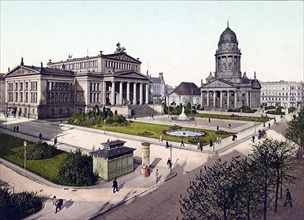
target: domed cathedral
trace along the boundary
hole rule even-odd
[[[221,110],[236,109],[245,106],[252,108],[256,108],[260,106],[260,94],[261,86],[259,82],[256,78],[256,74],[254,71],[254,77],[250,80],[246,75],[245,71],[242,75],[241,68],[241,51],[238,47],[238,42],[236,34],[230,28],[227,22],[227,27],[220,36],[217,49],[215,55],[215,70],[214,74],[210,73],[206,79],[206,83],[201,82],[201,93],[202,107],[206,110]]]

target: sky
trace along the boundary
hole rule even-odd
[[[229,20],[229,27],[236,33],[242,54],[241,61],[241,71],[246,73],[249,78],[253,78],[255,70],[258,80],[265,81],[294,80],[299,81],[304,80],[303,64],[303,19],[303,1],[172,1],[10,1],[0,0],[0,72],[5,73],[19,64],[22,56],[26,65],[33,65],[40,66],[40,62],[47,63],[50,58],[53,62],[67,59],[69,54],[73,54],[73,58],[98,55],[100,50],[105,54],[110,54],[115,51],[117,41],[126,49],[127,54],[135,58],[139,58],[142,63],[140,72],[157,77],[159,72],[163,72],[166,83],[174,87],[183,82],[193,82],[200,87],[201,79],[205,80],[209,73],[215,71],[215,54],[220,35],[226,28]]]

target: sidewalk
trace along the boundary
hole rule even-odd
[[[165,148],[165,142],[159,142],[159,140],[115,133],[102,131],[62,124],[60,126],[60,136],[58,136],[59,148],[63,148],[74,149],[84,144],[87,152],[91,151],[91,144],[97,145],[108,138],[121,138],[127,141],[127,145],[135,146],[137,150],[133,154],[141,158],[141,142],[151,142],[151,161],[155,168],[159,169],[160,181],[156,184],[155,172],[152,171],[150,177],[144,177],[141,173],[141,165],[137,166],[134,172],[122,177],[118,177],[118,182],[121,189],[118,193],[113,194],[112,189],[112,182],[100,182],[97,186],[83,187],[79,187],[59,186],[49,182],[21,168],[2,160],[0,162],[1,175],[0,178],[9,184],[14,186],[15,192],[28,191],[34,191],[45,199],[43,210],[27,218],[28,219],[89,219],[116,206],[129,201],[136,197],[140,197],[155,190],[162,184],[176,175],[176,171],[170,174],[165,162],[169,154],[169,150]],[[250,128],[238,133],[238,140],[233,142],[228,138],[222,140],[222,144],[216,145],[215,151],[209,147],[205,147],[202,153],[196,150],[196,146],[192,145],[186,144],[185,148],[180,148],[178,143],[173,143],[173,172],[175,167],[178,163],[183,165],[184,172],[188,172],[202,165],[209,158],[210,154],[215,154],[222,153],[235,146],[241,144],[247,147],[254,130],[262,129],[261,124],[254,128]],[[38,137],[34,133],[30,133],[33,129],[36,133],[35,127],[32,129],[25,130],[30,134],[25,133],[22,129],[19,133],[1,127],[1,132],[9,133],[28,140],[37,141]],[[64,206],[62,210],[56,214],[54,214],[55,209],[52,205],[51,198],[55,195],[59,198],[64,199]],[[39,125],[47,129],[47,126],[54,126],[46,121],[39,121]],[[10,119],[6,124],[10,126],[14,126],[14,119]],[[23,119],[17,122],[22,124]],[[160,118],[158,123],[163,123]],[[25,122],[30,121],[26,119]]]

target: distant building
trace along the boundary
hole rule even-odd
[[[127,142],[119,140],[113,140],[115,141],[110,141],[103,143],[104,149],[100,149],[91,153],[93,157],[93,172],[98,174],[102,179],[106,180],[110,180],[123,175],[134,171],[133,156],[133,151],[137,149],[122,146]]]
[[[192,105],[190,106],[199,105],[200,103],[200,89],[194,83],[188,82],[183,82],[178,86],[169,94],[168,95],[168,99],[166,103],[167,105],[171,105],[173,103],[177,104],[175,105],[179,105],[181,104],[184,106],[188,104],[189,103]]]
[[[280,80],[282,81],[272,82],[261,82],[262,89],[261,90],[261,104],[264,106],[288,107],[295,107],[304,106],[304,82],[288,81]]]
[[[167,94],[167,91],[165,82],[164,78],[163,73],[159,73],[159,76],[157,77],[151,77],[151,84],[152,82],[151,89],[153,103],[156,103],[158,99],[159,100],[164,100]]]
[[[201,82],[201,99],[202,107],[206,110],[225,110],[238,108],[244,106],[248,106],[251,108],[256,108],[260,106],[260,91],[261,87],[259,82],[256,78],[256,72],[253,79],[249,79],[245,71],[242,75],[241,68],[241,52],[238,46],[238,42],[236,34],[230,29],[229,24],[223,33],[221,35],[218,44],[218,49],[216,50],[215,59],[216,68],[214,74],[210,73],[206,79],[206,83]]]
[[[4,113],[5,111],[5,85],[4,74],[2,73],[0,73],[0,112]]]

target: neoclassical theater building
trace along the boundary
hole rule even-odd
[[[150,80],[148,76],[141,74],[141,61],[132,57],[125,52],[125,48],[118,43],[115,53],[105,55],[101,50],[98,55],[79,58],[73,58],[69,55],[68,60],[52,62],[50,59],[45,68],[42,63],[39,67],[24,64],[23,57],[21,63],[5,75],[5,83],[6,93],[5,108],[9,111],[13,111],[17,115],[33,118],[55,118],[68,117],[74,112],[84,112],[96,106],[102,107],[105,106],[113,110],[117,109],[119,113],[124,115],[129,116],[131,110],[130,106],[148,104],[150,101]]]
[[[206,110],[226,110],[239,108],[243,106],[247,106],[251,108],[256,108],[260,106],[260,94],[261,86],[259,82],[256,78],[256,73],[254,73],[254,79],[249,79],[246,75],[245,71],[242,75],[241,68],[241,51],[238,47],[238,42],[236,34],[230,29],[228,24],[226,29],[222,33],[220,37],[215,55],[215,70],[214,74],[210,73],[206,79],[206,83],[201,82],[201,93],[202,107]]]

